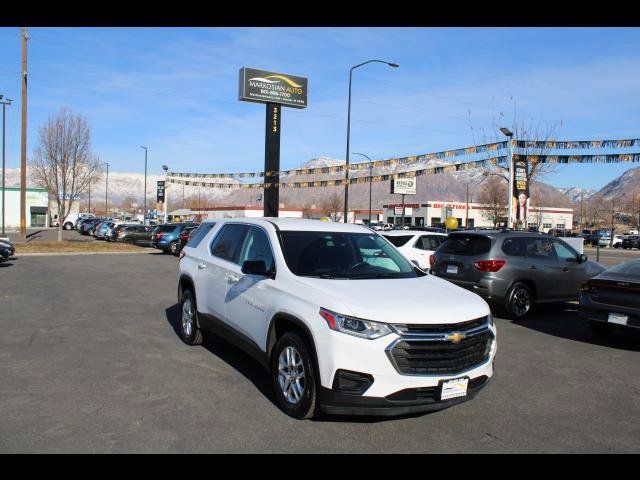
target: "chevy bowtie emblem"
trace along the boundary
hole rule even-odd
[[[458,343],[466,337],[467,336],[463,333],[456,332],[446,337],[446,340],[450,341],[453,343]]]

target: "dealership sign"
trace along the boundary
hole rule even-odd
[[[157,202],[164,202],[165,200],[165,181],[157,181]]]
[[[412,195],[416,194],[416,178],[401,178],[391,180],[391,194],[407,194]]]
[[[275,103],[296,108],[303,108],[307,107],[307,78],[255,69],[246,67],[240,68],[239,85],[239,100],[262,103]]]

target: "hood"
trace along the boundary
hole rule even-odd
[[[378,279],[358,280],[324,279],[308,277],[297,277],[298,282],[318,293],[308,292],[308,298],[318,298],[319,306],[343,314],[365,319],[390,323],[435,324],[457,323],[475,319],[490,314],[490,309],[486,302],[478,295],[432,275],[427,275],[422,277],[402,279]]]

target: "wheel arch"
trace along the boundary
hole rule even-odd
[[[535,303],[537,299],[537,289],[534,281],[530,279],[526,278],[520,278],[512,281],[507,291],[508,293],[507,299],[508,299],[514,286],[518,283],[522,283],[529,287],[531,290],[533,298],[533,303]]]
[[[286,313],[280,312],[274,314],[270,322],[267,335],[266,349],[265,353],[270,367],[271,364],[271,356],[274,348],[279,338],[285,333],[289,331],[296,331],[304,336],[307,340],[311,349],[314,365],[317,375],[319,375],[319,369],[317,351],[313,335],[306,323],[297,317]]]

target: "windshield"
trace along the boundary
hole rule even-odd
[[[388,235],[384,235],[384,237],[396,247],[400,247],[406,244],[409,240],[413,238],[413,235],[406,235],[398,236]]]
[[[419,275],[413,265],[406,260],[398,251],[381,237],[375,233],[309,232],[285,232],[280,233],[281,242],[286,263],[289,268],[295,275],[325,278],[345,279],[412,278]]]

